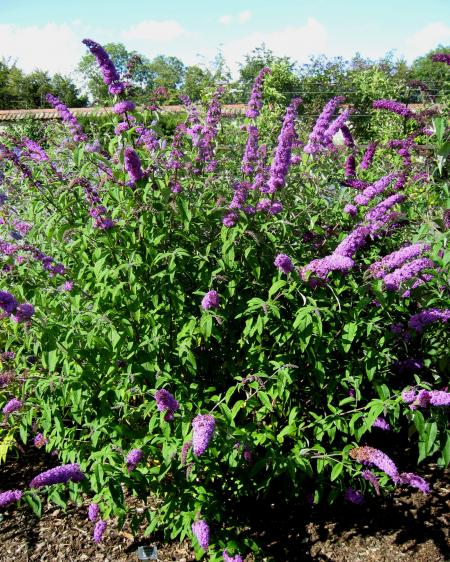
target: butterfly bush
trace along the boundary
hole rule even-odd
[[[406,133],[380,125],[374,113],[366,122],[374,138],[361,139],[351,110],[340,96],[329,100],[315,125],[308,126],[308,105],[295,98],[263,110],[262,83],[268,71],[259,74],[241,127],[221,111],[225,88],[205,93],[206,105],[182,99],[185,110],[173,132],[162,132],[156,93],[142,112],[135,104],[126,82],[101,44],[85,40],[112,95],[103,125],[94,135],[83,130],[69,109],[50,94],[49,101],[62,117],[41,146],[31,133],[0,134],[0,320],[0,407],[13,456],[29,446],[51,450],[56,468],[44,467],[23,490],[0,490],[0,506],[8,506],[22,498],[38,515],[42,501],[88,503],[94,543],[101,541],[111,521],[180,540],[190,536],[197,557],[240,561],[251,551],[257,560],[267,557],[264,545],[255,542],[250,520],[243,518],[243,502],[253,501],[257,511],[273,493],[293,504],[292,489],[314,490],[313,502],[372,502],[372,496],[391,493],[397,486],[434,493],[421,474],[425,459],[446,466],[449,343],[448,252],[445,190],[434,170],[434,161],[417,150],[432,116],[415,114],[404,123]],[[394,99],[378,104],[378,108],[409,115]],[[396,437],[377,449],[382,434]]]

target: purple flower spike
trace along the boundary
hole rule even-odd
[[[10,414],[21,409],[22,405],[22,401],[19,400],[15,398],[13,398],[7,402],[3,408],[3,413],[6,417]]]
[[[166,421],[173,419],[173,413],[179,409],[179,404],[178,402],[171,393],[164,389],[161,389],[155,392],[155,398],[157,405],[158,410],[162,412],[167,411],[165,418]]]
[[[128,100],[124,100],[117,103],[113,106],[113,112],[119,115],[129,112],[133,111],[135,108],[135,106],[134,102]]]
[[[370,142],[364,154],[360,164],[360,169],[364,169],[365,170],[369,168],[371,164],[377,148],[377,143],[375,142]]]
[[[352,488],[348,488],[345,492],[344,495],[344,499],[347,501],[356,505],[360,505],[364,504],[365,501],[363,496],[361,492]]]
[[[193,454],[198,457],[205,452],[213,435],[215,428],[215,420],[213,416],[206,414],[204,415],[198,415],[192,420],[193,432],[193,437],[192,442]]]
[[[417,394],[415,390],[404,390],[401,395],[402,399],[405,403],[410,404],[414,402],[416,398]]]
[[[242,557],[238,554],[234,555],[236,556],[231,556],[227,553],[227,549],[223,551],[223,556],[224,562],[243,562],[243,561]]]
[[[128,472],[132,472],[143,458],[143,452],[139,449],[132,449],[128,454],[126,459],[127,469],[128,467]]]
[[[35,437],[34,438],[34,444],[36,448],[40,448],[44,446],[48,443],[48,439],[41,433],[37,433]]]
[[[382,109],[390,111],[399,115],[406,118],[415,118],[416,116],[414,112],[408,108],[405,104],[391,100],[381,99],[373,102],[372,108],[377,109]]]
[[[364,470],[362,473],[363,478],[371,483],[374,488],[377,495],[380,495],[380,490],[379,481],[375,474],[368,470]]]
[[[19,490],[8,490],[8,491],[1,493],[0,494],[0,508],[6,507],[8,505],[12,503],[18,502],[21,498],[23,493]]]
[[[417,332],[422,332],[425,326],[434,322],[439,321],[445,323],[450,320],[450,309],[441,310],[433,308],[433,309],[424,310],[416,314],[411,317],[408,323],[409,328],[413,329]]]
[[[210,290],[210,291],[206,293],[202,300],[201,305],[204,310],[207,310],[211,308],[218,308],[219,306],[220,298],[218,293],[214,290]]]
[[[294,266],[290,258],[285,254],[278,254],[275,259],[274,264],[280,271],[286,274],[290,273],[294,270]]]
[[[41,146],[34,141],[26,137],[22,139],[23,146],[27,149],[29,157],[34,160],[38,162],[48,161],[49,157],[48,156]]]
[[[124,152],[124,167],[127,172],[130,179],[130,183],[134,185],[137,181],[141,180],[144,176],[141,166],[141,162],[136,152],[131,148],[126,148]]]
[[[246,117],[251,118],[256,118],[260,113],[262,106],[262,89],[264,77],[268,74],[271,74],[271,70],[267,67],[263,67],[258,74],[255,80],[250,99],[249,99],[247,112],[246,113]]]
[[[372,427],[373,427],[381,429],[384,431],[389,431],[390,429],[390,425],[384,418],[380,417],[379,417],[373,422]]]
[[[442,62],[448,65],[450,65],[450,54],[442,53],[437,53],[433,55],[432,54],[431,60],[434,62]]]
[[[107,526],[106,522],[100,519],[96,524],[94,529],[93,536],[94,541],[97,543],[101,542],[105,531]]]
[[[335,255],[344,256],[350,258],[361,248],[365,245],[370,234],[370,228],[362,226],[358,226],[349,234],[344,239],[336,248],[333,253]]]
[[[388,274],[383,278],[384,284],[388,291],[398,290],[400,288],[401,284],[406,282],[420,273],[425,269],[429,269],[434,268],[434,262],[427,258],[419,258],[408,263]]]
[[[329,142],[329,137],[326,136],[327,131],[330,126],[330,122],[334,113],[339,105],[344,101],[344,97],[334,97],[326,104],[314,126],[307,143],[304,148],[304,152],[311,154],[314,154],[328,148]]]
[[[207,550],[209,546],[209,542],[210,534],[209,527],[205,521],[201,520],[196,520],[192,525],[192,531],[197,539],[200,546],[203,550]]]
[[[344,208],[344,212],[348,214],[353,217],[356,216],[357,212],[357,207],[351,204],[347,204]]]
[[[18,305],[17,301],[13,295],[5,291],[0,291],[0,308],[2,308],[6,313],[10,314],[16,309]]]
[[[414,487],[426,494],[430,492],[430,487],[428,483],[421,477],[413,473],[401,473],[399,479],[399,484],[405,484],[409,486]]]
[[[389,270],[398,268],[408,261],[417,256],[422,254],[430,249],[429,244],[419,243],[407,246],[384,257],[380,260],[370,265],[369,269],[370,275],[376,279],[382,279]]]
[[[371,447],[364,446],[362,447],[357,447],[349,451],[350,457],[362,464],[375,466],[388,475],[396,482],[398,478],[398,470],[393,461],[386,454],[379,450]]]
[[[450,394],[449,392],[434,390],[435,391],[430,391],[430,405],[435,406],[450,406]]]
[[[27,303],[23,303],[18,306],[14,312],[12,316],[13,321],[17,323],[21,323],[29,321],[33,315],[35,311],[33,305]]]
[[[291,162],[291,154],[293,145],[296,138],[295,125],[295,121],[297,114],[297,110],[302,100],[299,98],[294,98],[287,109],[280,134],[278,138],[278,142],[275,154],[270,169],[270,175],[267,187],[267,193],[274,193],[285,186],[286,178]]]
[[[254,172],[257,164],[258,158],[258,143],[259,135],[258,128],[253,125],[249,125],[247,129],[248,137],[246,146],[243,158],[242,163],[241,169],[244,174],[249,175]]]
[[[80,124],[76,118],[64,104],[55,96],[51,94],[47,94],[46,99],[47,102],[56,109],[63,122],[67,125],[71,132],[75,142],[87,141],[87,135],[83,131]]]
[[[94,522],[99,518],[100,512],[99,506],[95,503],[91,503],[89,506],[88,511],[88,517],[89,521]]]
[[[125,84],[120,81],[120,77],[115,67],[108,54],[102,46],[94,41],[89,39],[85,39],[81,42],[86,45],[90,51],[92,55],[94,55],[100,68],[103,78],[104,83],[109,86],[110,93],[117,95],[121,93],[125,90]]]
[[[67,483],[68,481],[79,482],[84,479],[84,474],[82,473],[78,464],[68,464],[53,468],[42,473],[35,477],[30,483],[30,488],[39,488],[44,486],[62,483]]]
[[[356,162],[354,154],[350,154],[346,160],[345,165],[345,176],[346,178],[353,177],[356,175]]]

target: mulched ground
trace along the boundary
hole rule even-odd
[[[376,499],[362,507],[341,504],[331,509],[315,507],[307,511],[294,511],[287,506],[274,503],[246,507],[253,511],[251,526],[252,534],[265,549],[265,558],[254,562],[294,562],[298,561],[347,562],[450,562],[449,524],[450,520],[450,478],[430,466],[426,476],[434,491],[428,495],[406,489],[398,491],[391,497]],[[109,527],[101,544],[97,546],[92,541],[92,524],[86,519],[86,508],[69,507],[66,512],[55,506],[46,506],[41,519],[36,519],[28,507],[24,505],[3,512],[3,519],[0,523],[0,562],[137,562],[136,550],[139,545],[157,545],[159,561],[193,562],[195,558],[189,544],[163,544],[158,536],[140,541],[134,540],[127,527],[122,531]],[[49,460],[40,452],[30,450],[15,460],[10,458],[6,464],[0,466],[0,490],[25,487],[35,474],[49,467]]]

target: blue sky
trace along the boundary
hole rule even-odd
[[[236,71],[245,54],[263,42],[278,55],[288,55],[300,62],[305,62],[310,55],[322,54],[349,57],[358,51],[365,56],[376,58],[391,50],[410,61],[439,44],[450,44],[450,0],[379,0],[375,3],[364,0],[231,0],[220,2],[202,0],[180,1],[131,0],[127,2],[115,0],[0,0],[0,57],[9,57],[26,71],[41,68],[54,72],[71,73],[85,50],[80,41],[86,36],[102,43],[114,41],[124,43],[129,49],[135,49],[151,58],[158,54],[178,55],[186,64],[207,63],[221,49],[232,71]]]

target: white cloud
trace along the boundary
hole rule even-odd
[[[229,15],[223,15],[218,18],[219,23],[220,23],[224,25],[228,25],[231,23],[232,19],[233,18]]]
[[[249,10],[245,10],[241,12],[240,12],[238,16],[238,19],[239,23],[244,23],[248,22],[251,18],[252,16],[252,12]]]
[[[157,43],[163,43],[170,42],[181,37],[185,37],[190,34],[184,29],[180,23],[174,20],[164,20],[160,21],[154,20],[144,20],[122,32],[121,34],[124,39],[131,40],[137,39],[149,41]]]
[[[80,38],[68,24],[61,24],[49,23],[41,27],[36,25],[25,27],[9,24],[0,24],[0,56],[13,61],[17,60],[17,65],[27,73],[37,68],[49,71],[50,74],[59,73],[67,74],[73,71],[86,50],[82,44]]]
[[[263,43],[278,56],[289,56],[295,61],[302,62],[306,62],[311,54],[328,53],[329,49],[328,44],[328,34],[326,28],[314,18],[308,18],[304,26],[289,26],[282,29],[270,32],[254,32],[241,38],[223,44],[222,50],[226,60],[234,75],[237,71],[238,67],[238,62],[242,60],[244,55],[250,53],[254,48],[259,46]]]
[[[450,27],[442,22],[432,22],[415,33],[406,40],[404,52],[408,59],[412,59],[416,57],[424,54],[428,51],[436,47],[440,44],[446,44],[450,43]]]

